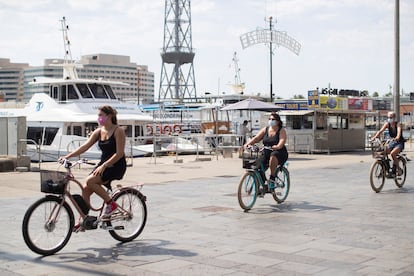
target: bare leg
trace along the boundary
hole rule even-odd
[[[269,164],[270,170],[270,174],[271,176],[275,176],[276,169],[278,165],[278,160],[276,156],[271,156],[270,159]]]
[[[107,192],[105,190],[101,185],[103,184],[102,180],[100,176],[95,176],[91,175],[87,178],[86,182],[86,186],[83,192],[84,199],[89,202],[90,202],[90,195],[94,192],[103,199],[105,203],[107,203],[111,201],[111,199]]]
[[[397,156],[400,152],[400,149],[396,147],[397,148],[394,148],[391,152],[391,158],[392,156],[394,166],[398,169],[399,167],[399,161],[397,157]]]

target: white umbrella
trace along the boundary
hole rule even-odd
[[[249,98],[226,106],[220,109],[224,111],[229,110],[249,110],[266,111],[279,110],[283,108],[284,107],[273,104],[256,100],[251,98]]]

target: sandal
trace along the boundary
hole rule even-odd
[[[76,224],[74,226],[72,231],[76,233],[79,232],[84,232],[85,230],[82,226],[80,220],[82,219],[80,218]]]

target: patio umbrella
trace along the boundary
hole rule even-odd
[[[226,106],[220,109],[224,111],[229,110],[245,110],[270,111],[279,110],[283,108],[282,106],[275,105],[270,103],[264,102],[250,98]]]
[[[240,110],[244,110],[249,111],[248,114],[249,119],[250,129],[252,129],[252,124],[251,119],[252,115],[252,111],[277,111],[283,108],[282,106],[277,105],[265,102],[264,102],[250,98],[246,99],[226,106],[220,109],[223,111]]]

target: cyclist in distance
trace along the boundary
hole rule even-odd
[[[116,179],[118,180],[122,179],[126,171],[126,161],[124,151],[126,140],[124,131],[117,123],[117,111],[109,105],[98,107],[98,120],[99,127],[95,129],[85,143],[75,150],[62,158],[63,159],[68,159],[80,155],[86,151],[97,142],[102,152],[100,162],[89,175],[86,180],[82,194],[83,199],[90,205],[90,197],[94,192],[104,200],[106,205],[104,216],[109,216],[117,209],[117,205],[110,197],[102,186],[105,182]]]
[[[393,162],[392,173],[395,175],[399,166],[397,155],[404,150],[405,144],[405,140],[403,136],[402,126],[400,122],[396,121],[396,116],[395,112],[388,112],[388,119],[381,128],[371,139],[372,142],[375,139],[383,132],[387,129],[391,138],[393,138],[391,142],[388,144],[388,148],[386,150],[386,154],[391,154]],[[401,170],[399,168],[398,175],[401,175]]]
[[[254,137],[243,146],[245,148],[258,142],[262,140],[265,147],[271,147],[271,149],[265,148],[264,151],[264,161],[265,168],[270,167],[270,178],[269,182],[274,182],[276,169],[278,165],[283,165],[287,161],[288,157],[288,153],[287,149],[285,145],[287,138],[287,133],[279,116],[276,112],[272,112],[269,117],[268,126],[261,129],[255,137]]]

